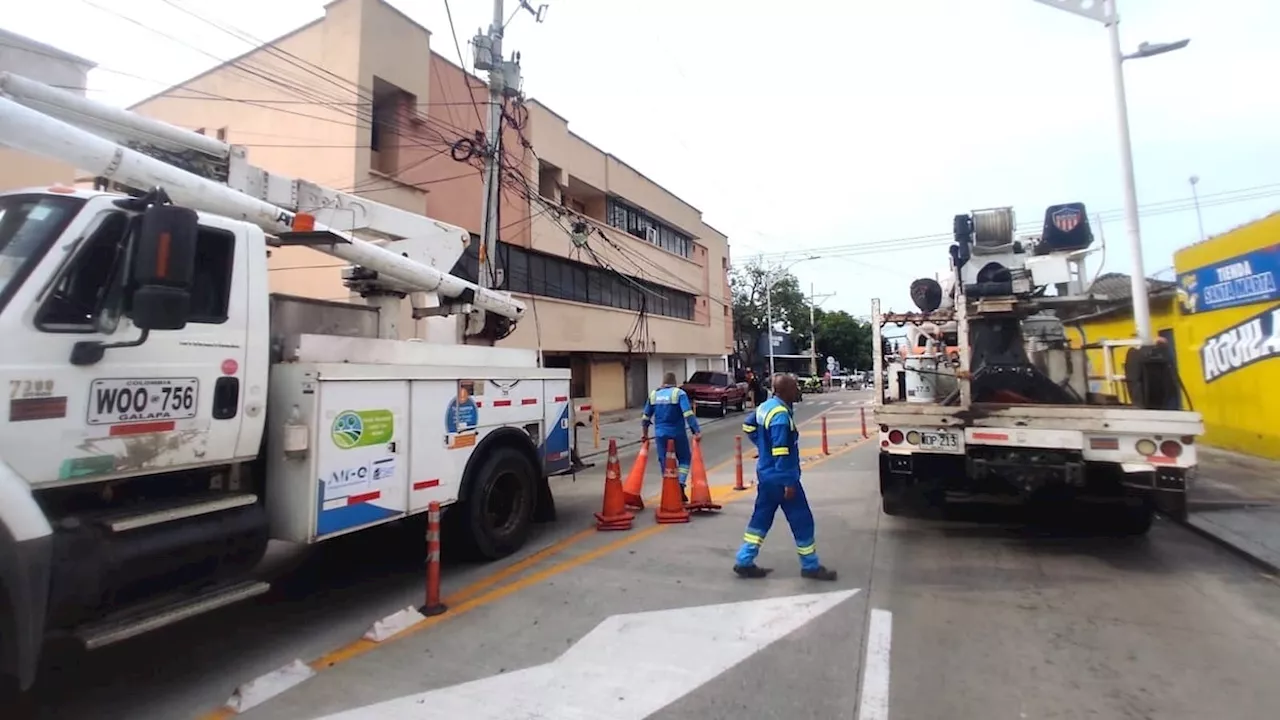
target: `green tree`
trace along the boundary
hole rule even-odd
[[[825,369],[825,356],[834,357],[843,368],[866,370],[872,368],[872,334],[870,324],[859,320],[843,310],[835,311],[825,311],[819,308],[815,311],[814,330],[820,372]]]
[[[778,268],[755,259],[732,269],[730,274],[736,351],[749,367],[760,360],[758,350],[761,337],[765,335],[767,323],[767,280],[772,276],[772,313],[775,330],[796,336],[797,347],[807,347],[809,328],[809,310],[807,301],[795,276],[787,272],[779,273]]]

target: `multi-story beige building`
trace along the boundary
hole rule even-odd
[[[0,72],[11,72],[82,95],[86,92],[88,71],[95,67],[95,63],[72,54],[0,28]],[[59,183],[71,185],[75,180],[76,169],[68,165],[6,148],[0,148],[0,191]]]
[[[576,397],[590,397],[599,411],[638,406],[667,371],[683,379],[698,369],[725,369],[733,345],[727,237],[704,222],[699,211],[622,161],[570,131],[568,121],[539,102],[509,103],[503,141],[508,170],[500,212],[499,248],[494,262],[508,290],[525,299],[532,312],[501,345],[542,349],[548,365],[572,368]],[[468,149],[487,119],[487,92],[482,81],[432,50],[432,33],[381,0],[337,0],[326,6],[322,19],[136,105],[134,111],[246,146],[251,163],[460,225],[478,236],[482,212],[481,160]],[[273,290],[312,297],[347,300],[338,261],[306,248],[280,248],[271,257]],[[474,277],[478,263],[474,254],[461,261],[454,272]]]

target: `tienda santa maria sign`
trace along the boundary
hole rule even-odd
[[[1183,312],[1187,314],[1199,313],[1280,299],[1280,242],[1214,264],[1179,274],[1179,291]]]
[[[1273,307],[1206,339],[1201,352],[1203,379],[1206,384],[1260,361],[1280,357],[1280,307]]]

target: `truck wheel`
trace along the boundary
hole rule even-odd
[[[500,559],[518,550],[528,540],[537,496],[537,480],[535,471],[523,453],[510,446],[500,446],[490,452],[469,484],[465,500],[457,510],[462,511],[467,538],[473,555],[486,560]]]
[[[722,418],[727,417],[728,413],[728,403],[727,398],[722,398],[719,405],[718,410],[718,417]]]
[[[1152,526],[1155,510],[1151,502],[1145,500],[1138,505],[1124,506],[1119,509],[1114,520],[1115,532],[1120,535],[1134,537],[1146,535]]]

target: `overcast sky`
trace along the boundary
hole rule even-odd
[[[836,295],[823,305],[865,315],[874,295],[905,309],[909,280],[946,267],[945,245],[883,242],[950,232],[952,215],[976,208],[1014,205],[1021,223],[1038,222],[1049,204],[1079,200],[1105,216],[1106,270],[1128,272],[1132,264],[1124,234],[1120,169],[1106,32],[1101,26],[1029,0],[551,0],[545,24],[520,16],[508,27],[506,48],[522,52],[526,92],[570,120],[570,129],[633,166],[703,211],[706,221],[728,234],[737,263],[757,253],[819,254],[792,269],[805,286]],[[1193,40],[1183,51],[1126,64],[1147,274],[1171,267],[1173,251],[1199,238],[1188,177],[1198,175],[1205,230],[1213,235],[1280,209],[1280,98],[1273,75],[1280,66],[1280,4],[1271,0],[1120,0],[1123,42]],[[10,0],[0,21],[3,27],[94,60],[101,66],[89,75],[93,96],[123,106],[249,49],[247,43],[156,0]],[[322,0],[171,0],[180,6],[258,39],[269,40],[322,15]],[[392,0],[392,4],[433,31],[434,50],[457,61],[443,0]],[[464,53],[467,41],[493,14],[489,0],[449,0]],[[871,243],[872,250],[823,250]]]

